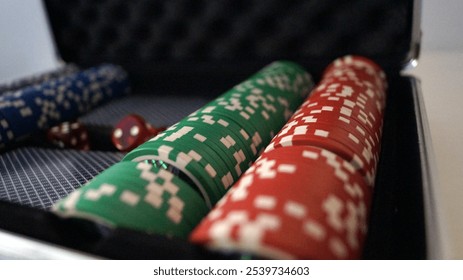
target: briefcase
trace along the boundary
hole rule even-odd
[[[92,1],[88,0],[66,1],[46,0],[44,3],[60,58],[67,64],[86,69],[105,63],[117,64],[126,71],[131,87],[131,94],[111,101],[80,116],[78,120],[88,128],[92,149],[88,151],[59,148],[28,138],[3,151],[1,155],[0,208],[0,232],[29,246],[19,258],[68,258],[151,259],[235,259],[244,257],[241,253],[212,250],[184,239],[122,228],[108,229],[90,221],[76,221],[59,218],[49,211],[53,203],[63,198],[113,164],[121,160],[124,154],[116,150],[109,137],[118,120],[129,114],[138,114],[155,127],[171,126],[273,61],[288,60],[303,66],[312,76],[315,82],[319,81],[326,66],[339,57],[354,55],[367,57],[382,67],[387,75],[388,88],[381,143],[381,152],[374,183],[368,230],[362,254],[363,259],[426,259],[443,257],[438,222],[432,219],[436,210],[432,204],[434,184],[430,143],[419,80],[400,71],[415,65],[419,55],[421,34],[420,25],[421,0],[330,1],[308,0],[286,1],[281,0],[263,1],[196,1],[182,0],[160,1]],[[0,256],[7,258],[15,256],[4,250]]]

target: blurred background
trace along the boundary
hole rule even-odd
[[[422,21],[422,29],[424,33],[423,40],[423,50],[426,51],[438,50],[447,51],[459,51],[463,50],[463,37],[461,32],[461,28],[463,25],[463,18],[460,13],[463,9],[463,1],[457,0],[448,0],[444,2],[428,0],[423,0]]]

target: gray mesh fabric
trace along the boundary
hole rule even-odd
[[[75,189],[89,180],[111,165],[117,162],[122,158],[122,154],[111,152],[101,152],[97,151],[85,152],[73,150],[61,150],[37,148],[29,147],[31,148],[21,148],[13,150],[0,154],[0,200],[4,200],[36,208],[47,209],[57,200],[66,196]]]

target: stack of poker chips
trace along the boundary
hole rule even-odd
[[[64,200],[54,205],[53,210],[63,217],[67,217],[87,219],[109,227],[118,226],[148,232],[153,232],[172,236],[185,237],[209,210],[199,194],[194,191],[191,187],[177,176],[166,170],[144,162],[119,162],[109,168],[98,175],[94,179],[72,193]]]
[[[375,63],[363,57],[347,56],[335,61],[327,67],[319,84],[267,147],[261,156],[246,172],[193,232],[190,238],[192,242],[204,245],[214,250],[239,252],[270,259],[356,259],[361,257],[363,245],[367,231],[368,212],[380,149],[380,141],[385,103],[385,94],[387,86],[385,74]]]
[[[144,231],[187,238],[192,229],[222,197],[256,159],[309,93],[313,85],[310,75],[299,66],[288,61],[277,61],[268,66],[156,136],[128,153],[121,162],[111,167],[84,186],[57,203],[53,209],[56,214],[63,217],[82,218],[113,227],[126,227]],[[152,217],[149,221],[143,217]]]
[[[20,139],[24,138],[36,132],[53,126],[65,121],[73,120],[91,109],[108,101],[112,98],[127,94],[129,90],[127,75],[120,67],[109,64],[106,64],[79,72],[72,68],[66,70],[62,75],[54,74],[44,75],[32,80],[33,84],[29,84],[27,80],[17,82],[5,87],[8,91],[3,92],[0,96],[0,148]],[[18,88],[18,85],[28,84],[23,88]],[[42,81],[37,83],[37,79]]]

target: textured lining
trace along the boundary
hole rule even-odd
[[[138,114],[143,117],[146,121],[156,126],[169,126],[181,120],[182,118],[198,109],[207,103],[209,99],[203,98],[198,98],[185,96],[151,95],[134,95],[115,100],[105,105],[98,108],[83,116],[80,120],[88,126],[101,126],[114,127],[120,119],[129,114]]]
[[[0,200],[4,200],[35,208],[48,209],[55,201],[66,196],[79,186],[85,183],[99,173],[122,158],[122,154],[118,153],[102,152],[97,151],[85,152],[73,150],[59,150],[36,148],[22,148],[9,151],[0,155]]]
[[[127,69],[136,85],[160,86],[164,80],[177,76],[206,81],[210,84],[214,75],[220,76],[237,70],[248,71],[250,67],[242,67],[254,62],[259,65],[281,58],[290,59],[302,64],[315,74],[334,58],[349,53],[364,55],[386,64],[402,67],[411,45],[413,0],[352,0],[348,1],[332,0],[213,0],[155,0],[113,1],[75,0],[69,1],[45,0],[59,51],[65,61],[87,66],[108,62],[120,64]]]

